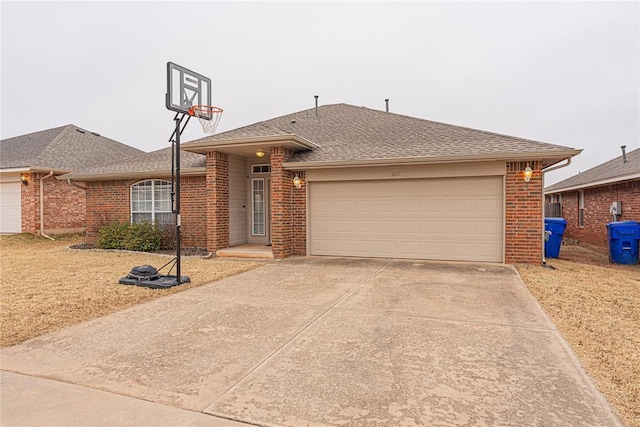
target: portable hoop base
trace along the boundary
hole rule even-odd
[[[220,121],[222,115],[223,109],[214,106],[204,105],[195,105],[189,109],[189,115],[194,116],[198,119],[202,127],[204,132],[208,134],[214,134]]]

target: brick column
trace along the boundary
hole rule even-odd
[[[271,189],[270,193],[271,203],[271,231],[272,251],[274,259],[281,259],[293,255],[293,229],[292,189],[295,189],[292,182],[293,176],[290,171],[284,170],[283,165],[292,155],[293,151],[284,147],[271,147]]]
[[[293,204],[293,255],[297,255],[306,256],[306,239],[307,235],[306,212],[307,211],[306,198],[307,190],[306,171],[290,171],[293,176],[297,174],[301,181],[301,188],[299,189],[293,187],[292,190],[293,194],[292,198]]]
[[[509,264],[524,263],[540,263],[543,255],[543,211],[541,161],[532,161],[530,162],[506,162],[506,175],[505,198],[506,202],[505,219],[505,262]],[[524,171],[528,164],[533,170],[533,175],[528,183],[524,181]]]
[[[29,173],[29,181],[27,185],[21,185],[21,228],[23,233],[39,234],[40,222],[39,210],[40,208],[39,193],[40,195],[39,188],[40,179],[47,175],[40,173]]]
[[[217,250],[229,247],[229,167],[228,154],[213,151],[207,153],[206,164],[206,193],[207,241],[207,250],[211,252],[216,252]]]

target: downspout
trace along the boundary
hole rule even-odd
[[[49,177],[53,176],[54,172],[52,170],[49,174],[40,179],[40,195],[39,193],[40,199],[40,235],[51,240],[56,240],[49,236],[44,233],[44,185],[43,181]]]
[[[570,165],[572,160],[571,158],[567,158],[565,164],[558,165],[547,169],[542,169],[542,205],[544,211],[545,200],[544,187],[545,173],[566,167]],[[544,242],[545,244],[545,235],[544,214],[543,210],[542,225],[543,234],[542,245],[542,262],[543,266],[546,266],[545,247]]]

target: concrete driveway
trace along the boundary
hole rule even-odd
[[[261,425],[411,426],[418,425],[474,426],[485,425],[620,425],[617,417],[583,371],[571,350],[532,298],[512,267],[492,264],[425,262],[421,261],[308,257],[286,259],[212,284],[176,294],[2,350],[2,425],[74,424],[81,425],[242,425],[232,421]]]

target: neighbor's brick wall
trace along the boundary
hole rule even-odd
[[[98,228],[115,220],[125,222],[130,221],[130,186],[144,180],[115,180],[113,181],[101,181],[84,183],[87,189],[86,194],[87,227],[86,234],[87,243],[96,243]],[[188,246],[206,247],[206,205],[204,184],[205,180],[204,176],[181,177],[181,242],[183,247]],[[167,180],[167,177],[156,177],[157,180]]]
[[[306,249],[306,240],[307,232],[306,228],[307,202],[306,198],[307,190],[306,171],[290,171],[293,176],[295,176],[296,172],[301,180],[301,188],[299,189],[292,187],[292,193],[293,227],[293,255],[305,256],[307,254]]]
[[[281,259],[292,255],[294,251],[294,227],[292,202],[292,190],[295,189],[292,182],[293,176],[291,172],[284,169],[283,164],[293,155],[293,151],[285,147],[272,147],[270,160],[271,164],[271,213],[272,217],[271,222],[272,226],[271,230],[272,250],[274,259]]]
[[[505,211],[505,260],[506,264],[527,263],[538,263],[542,262],[543,228],[543,211],[541,162],[506,162],[505,195],[506,204]],[[530,182],[526,183],[523,178],[523,173],[528,164],[534,172]]]
[[[86,213],[85,193],[83,189],[70,185],[65,181],[61,181],[52,176],[43,180],[44,204],[44,233],[49,234],[55,234],[82,231],[85,225]],[[22,231],[35,234],[39,234],[40,228],[40,180],[49,174],[43,173],[31,173],[28,185],[23,185],[21,194],[22,204]]]
[[[217,152],[208,152],[206,160],[206,198],[202,200],[206,205],[207,237],[207,250],[214,253],[218,250],[229,247],[229,158],[228,154]]]
[[[618,221],[634,220],[640,222],[640,180],[633,181],[613,184],[596,188],[584,189],[584,227],[578,226],[578,191],[573,191],[562,193],[562,213],[567,222],[567,227],[565,231],[565,237],[576,239],[583,242],[601,246],[608,246],[608,238],[606,224],[613,221],[613,216],[608,212],[612,202],[617,201],[622,202],[622,215],[618,217]]]

